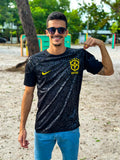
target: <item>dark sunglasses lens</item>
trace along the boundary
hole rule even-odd
[[[47,29],[50,35],[51,34],[55,34],[57,28],[59,34],[64,34],[66,30],[67,29],[62,27],[56,28],[52,27]]]
[[[65,28],[62,27],[58,28],[59,35],[60,34],[64,34],[66,30]]]
[[[54,34],[56,30],[54,27],[50,27],[52,28],[48,28],[48,32],[51,34]]]

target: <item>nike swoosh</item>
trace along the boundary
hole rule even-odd
[[[50,72],[52,71],[47,71],[49,72],[42,72],[42,75],[45,75],[49,73]]]

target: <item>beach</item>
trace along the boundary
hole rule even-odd
[[[120,46],[116,46],[113,50],[110,45],[106,47],[114,64],[114,74],[111,76],[107,76],[93,75],[85,71],[84,73],[81,92],[80,97],[79,110],[80,132],[80,143],[78,160],[120,160]],[[27,138],[30,144],[28,149],[21,148],[18,142],[19,127],[20,121],[21,103],[24,90],[24,84],[23,86],[24,76],[24,72],[10,72],[5,70],[14,66],[20,62],[23,62],[28,57],[21,57],[20,51],[20,47],[14,46],[4,46],[0,45],[0,160],[34,160],[34,127],[35,117],[37,109],[37,92],[35,88],[35,91],[31,111],[28,118],[26,126],[27,132]],[[57,144],[56,144],[54,148],[52,156],[52,160],[62,160],[61,152]],[[101,60],[101,56],[100,51],[98,47],[92,47],[87,50],[94,55],[97,59]],[[79,46],[71,46],[74,48],[79,48],[83,46],[81,45]]]

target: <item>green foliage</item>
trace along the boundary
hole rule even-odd
[[[49,14],[54,11],[59,11],[63,13],[66,12],[66,13],[69,12],[68,15],[69,15],[70,23],[70,28],[69,26],[70,32],[75,33],[73,40],[78,38],[79,27],[78,27],[79,19],[78,12],[73,10],[71,14],[70,9],[70,1],[68,0],[49,0],[51,1],[45,0],[29,0],[29,3],[33,19],[36,29],[37,34],[43,34],[45,33],[46,25],[46,20]],[[9,39],[10,35],[10,32],[12,32],[12,34],[20,36],[21,33],[23,33],[23,29],[18,15],[18,10],[16,4],[17,3],[13,0],[5,0],[0,2],[0,25],[2,25],[5,23],[3,22],[10,23],[12,22],[19,28],[14,32],[14,34],[12,29],[6,29],[2,35],[7,36],[7,35],[5,34],[9,32],[8,37]],[[78,23],[75,23],[75,20],[76,20]],[[76,18],[76,19],[74,18],[75,16]],[[76,35],[77,32],[77,37]]]
[[[100,140],[96,138],[93,138],[97,141],[95,142],[100,142]]]
[[[33,7],[34,8],[39,7],[43,9],[47,9],[50,13],[51,12],[58,9],[58,2],[55,0],[49,0],[51,1],[45,0],[31,0],[33,1],[29,1],[29,5]],[[51,4],[52,4],[52,5],[51,6]]]
[[[7,39],[8,40],[10,40],[10,29],[8,28],[3,31],[5,32],[1,32],[1,37],[3,37]]]
[[[3,24],[4,22],[9,23],[14,22],[16,24],[20,23],[19,16],[18,15],[18,11],[14,0],[3,0],[5,1],[1,1],[0,4],[0,24],[4,25]]]
[[[46,24],[46,20],[45,20],[47,9],[42,9],[41,7],[37,7],[37,5],[35,8],[31,7],[32,16],[34,21],[34,24],[36,28],[36,32],[40,34],[44,34],[45,32]]]
[[[118,29],[118,23],[116,22],[114,22],[111,27],[111,29],[112,33],[116,33]]]
[[[70,11],[70,1],[68,0],[58,0],[60,1],[54,0],[49,1],[47,0],[34,0],[29,2],[31,10],[32,15],[36,29],[37,33],[42,34],[46,33],[45,32],[46,26],[46,20],[49,14],[54,11],[59,11],[65,14],[68,20],[68,29],[70,33],[71,35],[72,33],[72,42],[75,43],[75,40],[78,39],[79,34],[79,30],[80,32],[82,27],[81,28],[82,21],[81,23],[79,12],[76,10],[74,10]]]
[[[43,34],[45,33],[46,25],[46,20],[49,14],[54,11],[59,11],[65,14],[68,20],[68,28],[69,32],[72,36],[72,43],[78,43],[78,40],[79,32],[81,32],[83,28],[87,25],[87,21],[89,21],[89,29],[95,29],[96,31],[103,28],[106,24],[107,28],[109,28],[108,19],[109,21],[109,15],[105,12],[104,12],[102,4],[98,6],[96,6],[96,5],[93,0],[92,0],[92,4],[89,3],[88,5],[84,3],[83,6],[80,3],[79,6],[80,6],[78,11],[78,9],[70,11],[70,0],[49,0],[51,1],[45,0],[29,0],[29,3],[33,19],[34,23],[36,28],[37,34]],[[9,32],[12,31],[12,33],[15,37],[15,34],[19,36],[23,31],[21,23],[18,15],[18,11],[15,0],[5,0],[0,2],[0,25],[3,25],[4,21],[5,22],[9,23],[12,22],[16,25],[18,29],[14,32],[13,30],[9,30]],[[81,16],[85,14],[87,19],[84,24],[81,19]],[[100,39],[105,40],[106,37],[101,36]],[[4,35],[7,36],[6,33],[7,31],[8,33],[8,29],[5,30],[7,30]],[[8,36],[10,35],[9,33]]]
[[[102,2],[108,5],[111,9],[111,14],[110,19],[116,21],[114,24],[113,22],[111,29],[114,34],[118,29],[118,32],[120,32],[120,31],[119,27],[120,29],[120,0],[114,0],[116,1],[108,0],[101,0]],[[115,23],[117,22],[117,25]],[[115,27],[115,31],[114,28],[113,27]],[[118,27],[116,26],[118,25]]]
[[[21,24],[18,14],[18,10],[16,4],[14,0],[3,0],[5,1],[0,1],[0,25],[2,25],[3,27],[4,23],[4,22],[9,23],[7,24],[14,23],[15,26],[16,24],[17,28],[16,35],[14,36],[20,36],[21,32],[23,33],[22,25]],[[7,28],[5,28],[3,34],[1,31],[1,36],[6,37],[8,40],[10,37],[10,31],[14,30],[13,31],[15,30]]]
[[[107,23],[108,26],[109,14],[104,11],[102,3],[101,5],[96,5],[96,3],[94,3],[94,0],[92,0],[92,4],[88,3],[89,4],[83,3],[83,7],[79,2],[80,9],[79,7],[79,11],[82,17],[83,14],[87,16],[86,17],[85,26],[89,27],[87,29],[93,30],[94,29],[97,33],[97,30],[99,30],[103,28]]]
[[[68,22],[68,28],[69,32],[72,36],[72,43],[75,43],[76,39],[78,39],[79,33],[82,29],[82,22],[80,18],[80,16],[78,10],[72,10],[71,12],[67,12],[66,10],[65,14],[67,18]]]
[[[59,0],[59,6],[58,6],[60,11],[63,12],[69,10],[70,10],[70,1],[68,0]]]
[[[10,33],[14,38],[16,36],[17,32],[13,30],[14,31],[10,31]]]
[[[53,0],[47,1],[49,0],[32,0],[34,1],[29,1],[29,3],[32,15],[36,29],[37,33],[42,34],[46,33],[45,32],[46,26],[46,20],[48,16],[48,15],[54,11],[59,11],[64,13],[64,11],[69,10],[70,1],[68,0],[62,0],[56,1],[58,0]]]
[[[95,34],[90,35],[93,37],[101,40],[104,42],[106,41],[107,37],[106,35],[102,35],[94,33]]]
[[[8,4],[9,4],[8,0],[3,0],[5,1],[0,1],[0,24],[3,24],[5,20],[5,18],[9,15],[7,14],[6,13],[6,9],[8,9]]]
[[[79,43],[79,39],[76,39],[75,41],[75,45],[78,45]]]
[[[120,32],[120,0],[114,0],[116,1],[108,0],[101,0],[102,3],[100,5],[96,5],[96,3],[92,0],[92,4],[88,3],[89,4],[83,3],[83,5],[82,6],[79,2],[79,9],[74,10],[70,11],[70,0],[29,0],[29,3],[32,15],[34,22],[36,28],[37,34],[43,34],[45,33],[46,25],[46,21],[47,17],[51,12],[55,11],[59,11],[65,14],[68,20],[68,28],[69,32],[72,36],[72,43],[77,43],[79,34],[79,32],[87,26],[91,30],[95,29],[96,32],[93,36],[100,39],[104,41],[106,40],[106,37],[102,35],[97,35],[97,30],[103,29],[105,25],[107,29],[111,29],[112,33]],[[5,29],[3,34],[0,29],[0,35],[5,36],[3,37],[9,38],[11,30],[14,37],[15,35],[20,36],[20,34],[24,33],[23,30],[21,23],[19,18],[18,11],[15,0],[1,0],[0,3],[0,26],[3,26],[4,22],[9,23],[13,22],[17,27],[17,30],[15,31],[11,29]],[[104,2],[105,3],[110,6],[111,10],[111,15],[105,12],[103,8],[103,7]],[[81,18],[83,15],[86,16],[86,21],[82,22]],[[114,20],[114,22],[110,28],[109,20]]]

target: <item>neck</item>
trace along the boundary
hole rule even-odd
[[[66,47],[64,46],[50,46],[47,50],[50,54],[57,55],[63,54],[66,50]]]

